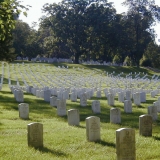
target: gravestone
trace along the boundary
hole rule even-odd
[[[51,97],[50,98],[50,105],[54,107],[57,107],[57,97],[53,96]]]
[[[51,92],[50,90],[45,90],[44,93],[44,101],[49,102],[50,102]]]
[[[76,92],[72,92],[70,95],[70,98],[72,102],[76,102],[77,100],[77,93]]]
[[[132,113],[132,101],[130,100],[125,100],[124,103],[124,112],[127,113]]]
[[[80,99],[80,105],[84,107],[85,106],[87,106],[87,97],[86,93],[82,93],[84,94],[81,94]]]
[[[156,92],[155,91],[151,91],[151,96],[153,99],[156,95]]]
[[[154,104],[152,105],[157,106],[157,112],[160,112],[160,101],[156,101],[152,103]]]
[[[138,92],[136,92],[133,97],[134,99],[134,104],[139,105],[140,105],[141,101],[140,97],[140,93]]]
[[[140,101],[143,103],[147,102],[146,101],[146,93],[145,92],[141,92],[140,95]]]
[[[96,93],[96,97],[99,98],[101,98],[101,91],[99,89]]]
[[[38,123],[34,122],[36,123],[31,123],[27,125],[27,129],[28,133],[27,135],[28,139],[28,146],[37,148],[39,147],[43,147],[43,124],[39,123]]]
[[[17,102],[24,102],[23,91],[19,90],[15,90],[15,97]]]
[[[100,102],[99,100],[96,100],[92,101],[92,112],[96,114],[97,114],[101,113]]]
[[[118,101],[120,102],[124,102],[124,92],[118,92]]]
[[[80,121],[79,110],[75,109],[72,109],[68,110],[68,123],[69,125],[78,126]]]
[[[157,108],[157,106],[149,106],[148,109],[148,114],[152,116],[152,120],[155,121],[158,119]]]
[[[126,91],[126,97],[125,95],[126,100],[131,100],[131,91],[129,90]]]
[[[110,123],[118,124],[121,123],[121,112],[119,108],[111,108],[110,111]]]
[[[88,141],[96,141],[100,140],[100,118],[95,116],[89,116],[91,117],[87,117],[86,120],[86,136]]]
[[[112,94],[108,94],[107,98],[108,100],[108,105],[113,106],[114,104],[114,95]]]
[[[152,136],[152,116],[148,115],[142,115],[140,116],[139,117],[139,134],[143,136]]]
[[[136,156],[135,141],[135,130],[130,128],[121,128],[117,130],[116,131],[116,148],[117,160],[136,160]]]
[[[62,116],[63,116],[67,114],[66,111],[66,100],[62,99],[57,99],[57,115]]]
[[[29,119],[29,104],[25,103],[21,103],[18,105],[19,113],[19,117],[23,119]]]

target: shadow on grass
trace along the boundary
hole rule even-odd
[[[48,149],[50,148],[43,146],[45,147],[35,148],[35,150],[37,150],[43,153],[50,153],[59,157],[61,156],[62,157],[68,157],[69,155],[59,150]]]
[[[115,143],[108,142],[102,140],[94,142],[103,146],[106,146],[115,148],[116,144],[115,146]]]
[[[153,136],[153,139],[160,141],[160,137],[156,136]]]

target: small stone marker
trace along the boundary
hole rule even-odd
[[[130,100],[125,100],[124,103],[124,112],[127,113],[132,113],[132,101]]]
[[[29,104],[25,103],[21,103],[18,105],[19,111],[19,117],[23,119],[29,119]]]
[[[35,147],[35,148],[42,147],[43,147],[43,124],[39,123],[38,123],[34,122],[36,123],[31,123],[27,125],[28,135],[28,146]]]
[[[68,123],[69,125],[78,126],[80,121],[79,110],[75,109],[72,109],[68,110]]]
[[[62,99],[57,99],[57,115],[62,116],[63,116],[67,114],[66,111],[66,100]]]
[[[111,108],[110,111],[110,123],[114,123],[117,124],[121,123],[121,112],[119,108]]]
[[[97,114],[101,113],[100,102],[99,100],[94,100],[92,103],[92,109],[93,113]]]
[[[139,134],[143,136],[152,136],[152,116],[148,115],[142,115],[140,116],[139,117]]]
[[[136,160],[136,156],[135,143],[135,130],[130,128],[121,128],[117,130],[116,131],[116,148],[117,160]]]
[[[96,141],[100,140],[100,118],[95,116],[89,116],[91,117],[87,117],[86,120],[86,132],[87,140],[90,141]]]

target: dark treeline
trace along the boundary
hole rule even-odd
[[[116,10],[113,6],[113,3],[108,3],[107,0],[63,0],[61,3],[45,4],[42,9],[47,16],[43,16],[40,20],[39,30],[35,30],[34,27],[29,27],[29,25],[16,19],[15,27],[12,31],[13,38],[11,40],[6,38],[5,41],[8,40],[10,41],[4,44],[10,45],[11,50],[3,53],[1,52],[2,55],[8,55],[0,59],[13,60],[13,55],[17,56],[33,58],[39,56],[63,58],[72,58],[76,64],[81,60],[94,60],[118,63],[126,63],[129,65],[138,65],[159,67],[160,59],[160,47],[155,42],[155,37],[156,35],[154,29],[152,28],[156,21],[160,21],[160,8],[155,4],[154,0],[127,0],[122,4],[129,8],[126,13],[117,14]],[[0,40],[0,48],[2,47],[4,40]]]

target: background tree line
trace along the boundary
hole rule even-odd
[[[117,14],[116,10],[113,6],[113,3],[108,3],[107,0],[64,0],[60,3],[46,4],[43,7],[43,11],[48,15],[42,17],[40,21],[39,29],[37,30],[25,23],[14,18],[15,12],[10,8],[8,9],[12,10],[12,14],[2,21],[4,22],[11,17],[12,17],[13,26],[7,25],[11,27],[8,32],[4,32],[4,37],[1,33],[0,46],[0,47],[4,46],[11,51],[5,50],[1,52],[1,59],[12,60],[17,56],[33,58],[34,57],[39,56],[63,58],[73,58],[75,63],[79,63],[79,60],[96,60],[117,63],[121,63],[125,62],[129,65],[141,65],[159,67],[160,57],[160,47],[155,42],[155,32],[152,28],[156,21],[160,21],[160,8],[155,4],[154,0],[139,0],[135,1],[131,0],[125,0],[123,4],[128,7],[128,11],[125,13]],[[17,8],[18,4],[21,7],[17,1],[12,1],[8,0],[8,5],[13,6],[13,2]],[[1,32],[5,31],[1,24]],[[4,2],[0,2],[1,6]],[[16,12],[17,16],[20,12]],[[2,6],[0,11],[1,12]],[[12,34],[5,34],[10,33]]]

